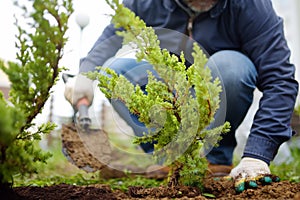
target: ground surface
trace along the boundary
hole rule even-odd
[[[282,181],[263,186],[261,185],[255,190],[251,189],[238,194],[237,195],[234,189],[233,181],[227,180],[219,181],[221,180],[205,179],[205,190],[202,194],[198,188],[185,187],[171,188],[163,187],[143,188],[143,186],[137,187],[129,187],[128,192],[124,192],[117,190],[112,190],[110,186],[101,184],[83,186],[79,186],[64,184],[42,187],[36,187],[32,186],[24,187],[16,187],[11,190],[7,191],[0,190],[0,199],[19,200],[59,200],[80,199],[88,200],[103,199],[107,200],[114,199],[118,200],[135,199],[205,199],[229,199],[238,200],[259,199],[300,200],[300,183],[293,183],[286,181]],[[86,147],[81,143],[84,138],[78,139],[78,135],[74,134],[76,130],[69,127],[67,137],[63,137],[63,142],[65,138],[69,143],[64,143],[66,148],[70,148],[68,154],[72,155],[72,150],[76,152],[72,158],[75,163],[81,167],[88,166],[92,166],[99,169],[105,163],[97,162],[101,159],[90,159],[91,155],[86,153]],[[114,153],[114,149],[112,149],[112,160],[117,160],[122,161],[123,165],[127,161],[131,164],[135,160],[140,160],[134,157],[131,159],[128,155],[124,155],[119,152],[115,155]],[[92,140],[91,138],[83,144],[93,147],[95,145],[90,145],[95,141],[92,134]],[[107,119],[106,126],[108,126],[108,122],[121,121],[119,120],[111,120],[112,117]],[[106,147],[101,155],[108,155],[107,149]],[[105,130],[110,133],[118,131],[107,129]],[[130,144],[130,142],[121,142],[121,144]],[[92,148],[88,151],[93,152]],[[109,127],[117,127],[116,125]],[[117,149],[121,149],[119,145]],[[97,153],[101,150],[97,149]],[[122,158],[126,158],[126,160],[122,160]],[[100,136],[103,140],[103,135]],[[128,148],[127,146],[123,148]]]
[[[216,181],[208,178],[205,183],[205,193],[201,193],[197,188],[185,187],[172,188],[160,187],[151,188],[135,187],[129,187],[128,192],[114,191],[107,185],[100,185],[78,186],[62,184],[44,187],[36,187],[32,186],[26,187],[15,187],[12,191],[4,193],[4,190],[0,191],[1,199],[21,200],[36,200],[40,199],[45,200],[55,200],[84,199],[86,200],[91,199],[103,199],[107,200],[114,199],[118,200],[119,199],[125,200],[126,199],[201,199],[212,199],[211,197],[212,193],[215,197],[214,199],[234,199],[238,200],[249,199],[280,199],[285,200],[289,199],[294,200],[300,200],[300,183],[291,183],[286,181],[282,181],[277,183],[272,183],[271,185],[261,186],[254,190],[248,190],[238,194],[235,193],[232,181]]]

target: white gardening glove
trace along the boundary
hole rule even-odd
[[[68,102],[69,101],[74,108],[77,109],[78,104],[79,100],[84,99],[86,99],[86,101],[89,107],[92,104],[94,96],[93,84],[93,80],[92,80],[81,74],[78,74],[78,75],[71,79],[70,79],[66,82],[64,94],[64,95]]]
[[[235,181],[235,188],[237,192],[241,192],[248,188],[254,188],[258,187],[258,183],[265,184],[270,184],[272,181],[277,182],[279,181],[279,177],[272,175],[271,174],[270,170],[267,163],[261,160],[247,157],[244,157],[236,167],[232,169],[230,175]]]

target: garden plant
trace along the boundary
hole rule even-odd
[[[98,86],[108,99],[113,99],[122,101],[129,108],[130,112],[138,116],[139,121],[144,123],[150,132],[142,137],[137,137],[135,141],[137,143],[156,142],[154,146],[154,155],[157,161],[163,160],[171,169],[169,186],[186,185],[201,187],[203,178],[207,169],[207,163],[205,157],[200,155],[200,149],[213,145],[216,145],[220,138],[220,133],[226,133],[230,127],[229,123],[225,123],[221,126],[208,130],[206,128],[214,119],[214,115],[219,107],[221,87],[220,80],[217,78],[213,80],[210,70],[206,65],[207,58],[197,43],[194,43],[192,55],[194,59],[194,63],[189,68],[185,64],[185,56],[183,52],[178,57],[170,52],[166,49],[161,49],[159,41],[153,27],[147,27],[145,23],[131,11],[117,0],[106,1],[116,13],[112,17],[112,21],[116,28],[124,28],[116,34],[123,37],[123,44],[128,44],[137,50],[136,57],[138,61],[145,60],[152,64],[159,77],[155,77],[150,71],[148,74],[148,82],[146,86],[145,93],[139,85],[133,85],[125,76],[116,74],[113,70],[103,67],[99,68],[100,72],[94,72],[88,73],[88,77],[99,80]]]
[[[27,2],[30,4],[19,4],[19,1],[15,1],[16,6],[22,11],[22,19],[25,19],[26,24],[20,25],[22,20],[16,17],[16,26],[18,29],[16,47],[18,51],[16,55],[17,62],[0,62],[0,69],[8,76],[10,83],[9,100],[5,100],[1,92],[0,97],[0,111],[1,115],[0,122],[0,186],[3,187],[11,186],[15,175],[25,176],[37,172],[36,163],[40,162],[44,164],[51,154],[42,152],[40,148],[36,145],[36,141],[41,139],[42,134],[47,134],[53,130],[56,125],[52,123],[46,123],[38,126],[33,122],[35,118],[42,110],[51,93],[51,89],[56,82],[60,71],[63,69],[59,67],[59,61],[62,57],[63,53],[63,49],[67,41],[65,34],[68,29],[67,23],[69,17],[73,11],[71,0],[62,1],[56,0],[47,0],[45,1],[37,0]]]

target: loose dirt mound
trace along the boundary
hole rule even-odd
[[[31,186],[14,188],[12,191],[4,193],[4,191],[0,192],[1,199],[7,199],[18,200],[22,199],[31,200],[39,200],[37,199],[49,200],[86,199],[84,200],[93,199],[104,199],[108,200],[113,199],[119,200],[132,199],[197,199],[201,200],[206,199],[211,199],[212,193],[215,197],[214,199],[224,200],[231,199],[235,200],[264,199],[274,199],[285,200],[289,199],[294,200],[300,200],[300,183],[291,183],[287,181],[284,181],[264,186],[260,186],[256,189],[250,189],[239,194],[234,191],[232,181],[218,181],[211,179],[207,179],[205,183],[205,192],[202,194],[198,188],[188,187],[182,187],[170,188],[161,186],[161,187],[148,188],[138,187],[129,187],[127,193],[120,191],[114,191],[107,185],[76,186],[63,184],[44,187],[35,187]]]
[[[79,128],[78,128],[73,124],[69,125],[63,125],[62,130],[62,137],[63,151],[70,161],[74,163],[78,167],[85,170],[90,172],[99,170],[103,168],[110,162],[111,158],[111,150],[109,144],[108,137],[106,132],[102,130],[91,130],[87,133],[81,133]]]
[[[289,199],[295,199],[300,200],[300,183],[291,183],[287,181],[275,182],[269,185],[258,185],[258,189],[249,189],[239,194],[236,193],[234,189],[234,185],[233,181],[225,181],[227,180],[220,181],[216,181],[211,179],[207,179],[205,183],[205,191],[208,193],[214,194],[217,199],[254,199],[280,199],[284,200]]]
[[[127,165],[122,163],[123,160],[128,158],[128,156],[122,154],[110,146],[110,142],[107,133],[102,129],[92,129],[87,132],[81,131],[79,127],[78,128],[75,124],[63,125],[61,135],[63,152],[69,161],[79,168],[89,172],[101,171],[101,178],[114,178],[127,177],[126,171],[136,172],[131,175],[145,175],[145,169],[137,167],[133,165]]]

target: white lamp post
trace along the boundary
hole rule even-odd
[[[80,28],[80,43],[79,52],[79,56],[81,59],[81,54],[82,42],[82,38],[83,30],[89,23],[89,17],[88,15],[83,13],[78,13],[80,14],[77,14],[75,19],[77,24]]]
[[[79,13],[78,15],[77,13],[76,20],[77,23],[81,29],[82,31],[89,23],[89,17],[88,15],[83,13]]]

